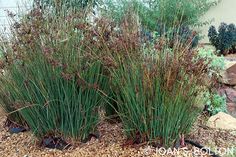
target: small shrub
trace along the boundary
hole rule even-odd
[[[208,112],[212,115],[214,115],[220,112],[224,112],[227,113],[226,97],[225,95],[222,96],[218,94],[212,93],[206,93],[205,98],[207,99],[207,103],[206,101]]]
[[[206,64],[208,65],[208,72],[209,70],[208,76],[209,78],[216,77],[217,80],[220,76],[220,71],[224,70],[225,66],[225,58],[222,56],[218,56],[215,54],[214,54],[212,50],[209,50],[201,48],[201,50],[200,48],[196,57],[196,59],[204,59]]]
[[[234,24],[230,24],[228,25],[225,23],[221,23],[221,25],[219,27],[218,32],[217,32],[215,27],[213,26],[210,27],[208,32],[208,36],[211,43],[211,44],[215,46],[216,50],[219,50],[221,54],[235,53],[236,39],[236,28]]]

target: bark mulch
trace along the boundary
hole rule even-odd
[[[152,147],[147,145],[137,146],[127,146],[123,147],[123,144],[127,141],[122,130],[122,126],[120,123],[116,123],[112,124],[105,121],[102,121],[99,126],[98,130],[100,133],[100,138],[98,139],[93,138],[86,143],[82,143],[72,144],[75,145],[68,150],[59,151],[61,150],[43,148],[39,146],[37,141],[31,132],[25,132],[17,134],[10,134],[7,129],[4,125],[6,118],[1,118],[0,123],[0,157],[65,157],[128,157],[158,157],[162,156],[156,149]],[[201,126],[196,125],[191,134],[186,138],[191,138],[191,140],[196,141],[203,145],[212,146],[236,146],[236,134],[219,130],[216,130]],[[194,147],[187,145],[188,151],[182,151],[178,154],[172,155],[166,155],[164,156],[185,157],[183,156],[189,157],[196,156],[193,152]]]

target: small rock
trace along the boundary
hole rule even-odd
[[[219,112],[219,113],[209,118],[208,123],[207,121],[207,126],[213,128],[221,129],[230,130],[236,130],[236,118],[235,118],[230,115],[223,112]]]

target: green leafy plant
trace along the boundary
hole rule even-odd
[[[217,56],[212,50],[208,49],[209,50],[205,49],[201,48],[202,49],[199,49],[196,59],[200,59],[201,58],[205,60],[205,64],[207,64],[208,71],[207,78],[205,79],[209,79],[209,81],[213,82],[218,80],[220,77],[220,72],[225,69],[225,58],[222,56]],[[204,93],[203,99],[203,103],[206,104],[206,109],[210,114],[214,115],[218,113],[219,112],[227,112],[226,105],[226,99],[225,95],[223,96],[221,96],[214,91],[215,90],[214,83],[212,83],[212,86],[209,86],[209,91]]]
[[[227,113],[226,97],[225,95],[222,96],[218,94],[214,93],[206,93],[205,97],[207,101],[206,102],[208,110],[212,115],[214,115],[220,112],[225,112]]]
[[[204,59],[206,64],[208,64],[208,71],[209,69],[208,77],[212,78],[214,76],[218,78],[220,73],[220,71],[224,70],[225,66],[225,58],[222,56],[217,56],[212,50],[208,49],[201,48],[201,50],[200,48],[196,57],[196,59]]]
[[[201,0],[196,1],[190,0],[192,1],[186,0],[130,0],[123,0],[118,2],[111,0],[105,0],[104,2],[107,7],[105,14],[111,15],[115,21],[120,21],[125,12],[133,11],[139,18],[140,22],[143,27],[153,31],[156,29],[158,22],[160,22],[165,25],[166,28],[170,28],[174,26],[185,25],[197,26],[204,24],[208,22],[200,22],[199,17],[203,16],[211,7],[217,5],[219,1]]]

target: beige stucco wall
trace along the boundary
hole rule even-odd
[[[209,41],[207,35],[209,26],[211,25],[215,25],[217,29],[221,22],[223,22],[228,23],[226,24],[232,23],[236,24],[236,0],[221,0],[221,2],[216,6],[212,8],[203,16],[202,21],[209,20],[209,19],[213,19],[213,21],[210,25],[204,26],[201,29],[203,35],[205,36],[203,40],[201,41],[204,43],[208,43]]]

